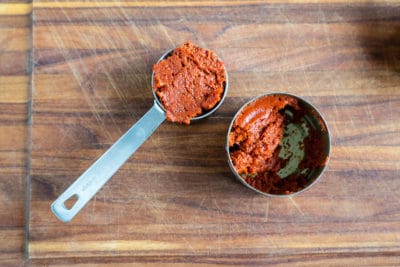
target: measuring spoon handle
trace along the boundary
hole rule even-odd
[[[155,102],[151,109],[135,124],[95,162],[65,191],[51,204],[51,209],[58,219],[64,222],[70,221],[103,186],[128,159],[148,138],[158,127],[165,119],[165,114],[159,105]],[[73,206],[70,208],[65,207],[65,202],[72,197],[76,200]]]

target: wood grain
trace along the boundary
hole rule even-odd
[[[25,228],[24,208],[26,199],[25,192],[27,157],[28,131],[27,118],[28,120],[29,82],[30,24],[30,13],[31,7],[29,3],[0,3],[0,241],[0,266],[21,266],[24,260]]]
[[[313,266],[315,267],[324,266],[398,266],[398,259],[396,254],[392,253],[382,253],[374,255],[374,253],[362,254],[355,255],[354,253],[338,254],[331,253],[327,254],[320,253],[316,255],[302,254],[304,255],[274,255],[273,257],[266,255],[250,255],[240,254],[227,257],[222,255],[221,257],[212,256],[182,257],[137,257],[133,258],[121,257],[106,258],[102,257],[96,257],[88,259],[77,258],[73,259],[69,258],[35,260],[34,262],[39,265],[64,266],[70,266],[74,264],[78,266],[143,266],[150,267],[163,265],[180,267],[187,266],[208,266],[212,267],[219,266],[305,266]]]
[[[400,183],[398,179],[400,154],[400,77],[400,6],[396,3],[331,1],[322,3],[311,1],[282,2],[240,1],[169,1],[110,1],[100,2],[34,1],[33,6],[33,46],[34,50],[32,151],[30,177],[29,264],[67,266],[72,264],[132,266],[132,262],[147,266],[158,266],[161,262],[182,267],[190,263],[201,265],[291,265],[319,266],[324,265],[395,266],[400,264]],[[284,91],[302,96],[315,104],[326,118],[331,129],[333,150],[329,168],[320,182],[303,195],[288,199],[271,199],[256,195],[235,181],[227,166],[224,145],[229,122],[236,110],[249,98],[270,91]],[[230,88],[227,100],[216,114],[204,121],[188,126],[164,123],[102,190],[69,225],[56,220],[49,210],[49,204],[151,106],[150,77],[151,67],[163,51],[190,40],[214,50],[226,63],[230,77]],[[23,240],[23,196],[26,161],[29,70],[28,62],[30,5],[17,3],[0,4],[0,201],[12,205],[0,206],[0,237],[9,239],[11,245],[2,243],[0,250],[3,265],[14,266],[20,264]]]
[[[52,192],[68,186],[68,180],[54,190],[54,178],[70,176],[73,168],[83,170],[123,132],[130,123],[140,117],[150,105],[151,95],[130,93],[132,84],[144,89],[148,84],[150,67],[164,49],[188,38],[216,50],[230,66],[231,84],[237,84],[226,104],[207,127],[196,125],[191,130],[176,126],[160,129],[160,134],[136,161],[139,169],[155,169],[146,177],[159,176],[157,184],[149,184],[132,200],[133,189],[114,185],[103,196],[104,200],[115,190],[119,196],[112,195],[110,204],[106,200],[96,201],[101,214],[79,228],[59,229],[47,223],[41,228],[35,246],[40,249],[41,257],[59,257],[55,259],[39,259],[23,262],[25,177],[27,163],[29,116],[28,112],[30,72],[29,61],[32,5],[27,1],[8,1],[0,5],[0,239],[0,266],[45,265],[69,266],[73,265],[120,266],[159,266],[162,262],[177,266],[196,265],[291,265],[319,266],[324,265],[399,266],[398,239],[398,203],[392,203],[398,199],[398,119],[398,70],[399,46],[398,7],[396,1],[379,4],[369,1],[329,1],[322,5],[314,1],[299,1],[295,4],[276,3],[264,4],[259,1],[220,1],[161,2],[155,1],[127,2],[35,2],[36,12],[42,15],[35,17],[36,38],[41,57],[35,58],[37,72],[36,87],[47,89],[40,92],[37,135],[63,136],[62,143],[56,137],[43,142],[36,156],[47,164],[38,171],[49,173],[36,180],[38,191],[47,195],[37,199],[43,203],[39,208],[47,211]],[[230,176],[218,148],[204,147],[193,150],[197,155],[184,150],[186,145],[195,146],[198,140],[206,140],[210,146],[219,146],[223,141],[222,119],[228,120],[232,111],[246,100],[265,90],[287,91],[304,96],[318,104],[330,121],[334,122],[334,159],[320,191],[310,191],[312,204],[294,202],[291,208],[278,206],[270,209],[276,201],[268,201],[268,221],[284,225],[280,228],[271,227],[259,218],[249,221],[250,213],[243,208],[232,213],[232,205],[240,202],[219,201],[216,196],[225,196],[225,184],[234,180],[214,181],[215,172]],[[132,206],[143,218],[132,222],[127,218],[115,220],[106,211],[128,201],[129,205],[122,212],[130,214]],[[140,256],[123,251],[134,247],[144,249],[157,249],[165,255]],[[88,257],[87,252],[96,253],[92,248],[100,238],[111,239],[110,243],[97,245],[98,250],[105,250],[110,257]],[[275,243],[286,242],[287,246],[273,246],[255,233],[270,233]],[[219,247],[206,244],[202,238],[214,233],[218,238]],[[57,239],[57,234],[67,236],[68,244],[78,248],[65,248]],[[327,195],[330,191],[339,192],[339,209]],[[163,149],[179,151],[170,161],[165,161]],[[242,247],[236,251],[223,249],[229,242],[242,243]],[[184,241],[199,251],[183,252],[178,250]],[[178,189],[184,189],[176,198],[159,194]],[[290,223],[297,223],[301,226],[297,231],[281,230]],[[167,186],[159,181],[167,174],[176,182]],[[232,220],[231,232],[220,230],[226,220]],[[131,177],[135,170],[125,165],[122,174]],[[254,246],[261,243],[260,247],[272,248],[271,253],[259,252]],[[164,230],[170,230],[153,240],[142,240]],[[315,235],[312,229],[320,230],[323,223],[331,228]],[[117,257],[113,246],[131,256]],[[95,101],[81,100],[86,89],[88,98],[95,96]],[[49,121],[56,121],[61,119],[54,129],[49,130]],[[214,222],[209,221],[210,214],[222,216]],[[315,250],[322,238],[327,238],[321,249]],[[330,208],[322,213],[316,202]],[[103,236],[96,236],[96,231],[110,230]],[[333,179],[346,186],[332,187]],[[71,168],[65,165],[65,150],[70,154],[67,158]],[[203,183],[198,181],[208,174],[212,177]],[[158,20],[149,20],[149,14],[157,14]],[[296,204],[304,214],[299,220]],[[240,232],[251,222],[252,230]],[[156,167],[148,161],[165,163]],[[297,251],[306,249],[312,253],[301,254]],[[155,149],[161,156],[149,156]],[[262,207],[251,202],[246,207]],[[108,229],[104,227],[108,221],[114,222]],[[185,224],[174,224],[181,217]],[[207,135],[209,131],[217,132],[217,136]],[[239,215],[248,219],[239,222]],[[307,237],[304,245],[298,240]],[[148,206],[150,213],[142,216]],[[153,203],[141,206],[141,201]],[[70,258],[75,253],[83,257]],[[190,229],[199,236],[197,241]],[[294,238],[287,241],[285,234]],[[252,248],[243,248],[243,242]],[[111,132],[107,125],[114,125]],[[181,15],[189,9],[189,15]],[[199,185],[206,189],[196,190]],[[60,151],[51,151],[58,146]],[[51,233],[45,232],[48,225]]]
[[[174,5],[163,8],[151,6],[144,8],[121,5],[98,7],[93,11],[78,6],[63,8],[63,4],[49,8],[38,3],[35,7],[34,38],[35,55],[33,144],[31,178],[32,189],[29,250],[31,259],[67,257],[124,256],[196,256],[288,254],[293,255],[326,253],[399,252],[399,183],[397,179],[399,152],[399,122],[395,120],[400,114],[396,56],[399,51],[397,9],[356,5],[346,9],[339,5],[295,5],[273,5],[255,4],[240,6]],[[334,145],[330,167],[323,180],[307,193],[292,199],[269,199],[253,194],[234,181],[226,164],[226,157],[223,151],[227,127],[234,112],[250,97],[276,88],[306,97],[318,106],[326,117],[331,128]],[[49,211],[49,204],[135,121],[150,107],[152,102],[149,82],[151,66],[164,50],[175,46],[188,39],[215,50],[226,63],[231,79],[229,96],[221,109],[210,119],[188,127],[169,124],[163,124],[72,223],[66,225],[58,222]],[[378,28],[377,34],[373,35],[366,29],[372,25]],[[279,17],[262,15],[269,12],[280,13]],[[332,16],[331,9],[341,13]],[[383,16],[393,18],[381,22]],[[311,16],[298,15],[310,12]]]

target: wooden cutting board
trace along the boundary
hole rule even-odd
[[[33,24],[34,67],[33,74],[33,111],[28,249],[30,259],[81,257],[164,257],[193,256],[223,259],[227,262],[242,258],[272,257],[282,255],[314,255],[374,252],[400,253],[400,25],[400,7],[395,5],[332,3],[279,3],[265,4],[261,1],[192,1],[90,2],[34,1]],[[317,106],[328,122],[332,137],[332,156],[328,170],[312,189],[294,198],[269,198],[255,194],[236,181],[228,166],[224,149],[228,126],[234,113],[250,98],[268,92],[288,92],[305,98]],[[215,51],[225,62],[230,79],[228,96],[220,109],[211,117],[193,125],[185,126],[165,122],[70,223],[62,223],[50,212],[50,204],[97,158],[152,106],[153,101],[150,85],[151,68],[163,52],[187,40]]]

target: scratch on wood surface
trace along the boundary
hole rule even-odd
[[[214,205],[215,209],[219,215],[221,213],[221,209],[218,203],[218,200],[214,198],[212,202]]]
[[[77,67],[71,62],[73,62],[69,57],[68,52],[65,52],[65,50],[61,49],[65,61],[70,69],[82,92],[82,94],[86,101],[89,105],[91,108],[93,114],[98,122],[103,125],[104,123],[99,114],[95,105],[88,94],[84,89],[82,76]],[[56,30],[55,26],[51,24],[49,24],[49,28],[50,28],[52,34],[51,35],[55,42],[56,42],[59,48],[64,47],[64,44],[62,39],[58,30]],[[86,69],[85,65],[82,61],[81,59],[77,59],[80,61],[81,65],[82,68]],[[68,20],[70,20],[68,16],[64,10],[65,16],[66,16]],[[90,83],[89,81],[88,86],[93,86],[91,82]],[[64,27],[64,32],[69,32],[65,29]],[[76,47],[72,48],[75,49],[79,49]]]
[[[117,129],[120,132],[122,132],[119,126],[115,120],[113,115],[106,101],[108,99],[102,98],[101,99],[102,105],[103,105],[110,117],[113,125],[113,128]],[[119,99],[124,100],[126,100],[125,99],[116,85],[114,80],[109,73],[110,72],[106,72],[106,76],[111,85],[111,86],[116,93]],[[108,126],[109,128],[109,125]]]
[[[219,223],[217,225],[216,241],[215,241],[217,245],[216,249],[219,251],[221,251],[221,235],[220,233],[224,232],[222,228],[223,227],[225,227]],[[220,207],[218,203],[218,199],[214,198],[212,202],[216,208],[217,215],[216,215],[219,219],[221,216],[221,215],[223,212]],[[211,251],[211,248],[210,249]]]
[[[289,199],[293,205],[299,212],[303,217],[304,215],[304,214],[300,207],[292,197],[289,197]]]
[[[88,69],[85,62],[79,57],[77,61],[79,62],[79,66],[75,66],[68,58],[68,54],[64,52],[64,57],[68,65],[72,72],[74,77],[78,83],[82,93],[92,112],[95,118],[104,129],[106,127],[105,123],[102,119],[98,110],[96,101],[92,101],[92,96],[90,96],[85,87],[84,80],[79,70],[82,69],[84,75],[90,75],[91,72]],[[57,41],[62,45],[58,47],[64,47],[62,39],[57,31],[53,30],[54,35],[57,35]],[[92,80],[87,81],[87,87],[94,87],[89,89],[89,93],[90,91],[96,92],[95,87]],[[62,9],[62,12],[68,21],[72,21],[68,15],[66,10]],[[89,44],[91,43],[87,36],[83,34],[83,39]],[[108,105],[101,100],[103,107],[108,110]],[[63,28],[68,36],[68,30],[67,32],[65,25]],[[71,47],[75,50],[78,50],[78,47],[75,46]],[[109,138],[111,138],[108,131],[105,131],[108,135]],[[94,53],[96,56],[96,52],[94,49]],[[51,26],[53,29],[54,27],[52,24]],[[73,26],[74,28],[79,26]]]
[[[65,139],[71,134],[69,134],[70,128],[66,127],[61,131],[59,131],[58,135],[59,139],[58,143],[61,144],[63,144]]]
[[[337,105],[338,106],[339,102],[340,104],[341,102],[338,96],[338,92],[334,89],[333,90],[333,95],[334,101],[333,105],[334,117],[339,118],[343,115],[339,112]],[[330,129],[332,127],[334,128],[336,133],[340,132],[339,131],[337,124],[337,120],[333,120],[329,125]],[[332,76],[329,76],[330,83],[333,84],[334,84],[334,82]]]
[[[187,246],[193,253],[195,250],[195,249],[187,239],[187,238],[183,236],[182,238],[185,244],[187,244]]]
[[[356,125],[355,124],[352,116],[349,117],[350,123],[353,129],[357,128],[356,127]]]
[[[102,203],[110,203],[110,211],[113,211],[111,212],[107,212],[107,211],[103,213],[105,215],[105,219],[104,220],[107,225],[109,225],[113,219],[115,212],[114,212],[115,210],[113,206],[116,204],[112,201],[109,201],[112,199],[112,195],[110,192],[109,187],[105,186],[107,187],[103,187],[103,190],[104,194],[102,195],[103,197]],[[106,229],[110,229],[110,230],[112,229],[108,228]]]
[[[268,223],[269,217],[269,211],[270,205],[270,201],[269,198],[266,204],[264,219],[265,224],[267,221]]]
[[[117,205],[116,203],[116,205],[117,207],[115,209],[117,213],[116,216],[117,217],[116,222],[116,228],[117,226],[116,233],[116,239],[120,239],[120,229],[121,223],[120,225],[121,210]],[[118,183],[119,185],[121,184],[119,183]]]
[[[90,223],[91,224],[93,223],[96,216],[95,217],[96,211],[96,201],[97,199],[96,194],[93,198],[91,208],[91,216],[89,216],[90,220],[89,219]]]
[[[388,105],[389,116],[392,120],[396,120],[394,119],[398,117],[394,115],[393,110],[392,95],[389,95],[388,100],[389,98]],[[392,132],[396,132],[400,133],[400,124],[392,123],[390,123],[390,127]],[[400,160],[400,149],[398,149],[398,151],[397,158],[399,162]],[[399,137],[398,139],[400,139]]]
[[[169,45],[172,49],[173,47],[174,49],[175,43],[170,36],[168,32],[168,30],[165,25],[158,21],[160,27],[158,28],[164,33],[164,37],[168,40],[169,44]]]
[[[152,35],[147,32],[144,32],[139,29],[134,23],[129,23],[130,25],[130,30],[133,32],[133,36],[137,37],[136,41],[141,44],[144,49],[148,51],[148,47],[151,47],[152,41],[150,37]],[[125,7],[120,5],[119,9],[122,14],[127,22],[131,20],[127,14],[126,13],[126,9]],[[128,38],[126,38],[126,42],[124,42],[126,47],[129,51],[133,52],[135,50],[129,44],[131,43]],[[156,20],[157,16],[156,15],[152,16],[149,12],[148,17],[154,17]],[[114,27],[119,30],[118,27]]]
[[[108,105],[106,99],[97,97],[96,96],[97,91],[94,84],[93,84],[93,88],[90,88],[94,95],[94,97],[96,97],[96,101],[104,108],[106,112],[109,116],[113,124],[113,127],[119,129],[119,128],[116,124]],[[86,41],[88,45],[91,44],[91,41],[87,35],[82,35],[81,38],[85,41]],[[97,54],[96,49],[92,49],[91,52],[93,56],[97,58]],[[109,139],[113,138],[112,137],[109,131],[104,131]],[[103,121],[101,124],[105,129],[108,125],[106,126]],[[90,102],[91,110],[93,110],[93,105],[91,103],[93,102]],[[101,63],[99,68],[104,69],[103,65]],[[97,104],[94,108],[96,110],[98,109]],[[107,76],[109,72],[104,71],[105,72]],[[114,86],[111,82],[111,85],[114,89]],[[89,78],[93,80],[93,77]],[[86,89],[82,91],[86,92]],[[117,96],[118,94],[118,89],[117,91]],[[90,84],[92,84],[91,81]],[[92,99],[92,97],[89,98]]]
[[[117,83],[110,73],[105,67],[104,64],[100,64],[101,72],[104,73],[108,80],[111,87],[116,94],[119,99],[125,104],[126,102],[126,97],[118,87]],[[118,52],[115,45],[112,41],[112,38],[109,38],[109,36],[98,36],[96,39],[104,40],[107,44],[107,50],[116,50],[119,55],[119,59],[125,63],[123,65],[127,66],[128,64],[126,58],[121,56],[119,50]],[[119,132],[122,132],[119,126],[116,122],[112,114],[106,101],[108,99],[101,98],[101,102],[103,106],[106,110],[112,122],[114,128],[118,129]],[[94,32],[101,32],[101,29],[99,25],[92,21],[89,21],[90,24],[95,25],[96,31]],[[106,11],[105,16],[109,9],[102,9],[103,14]],[[95,56],[97,57],[97,52],[95,48],[93,51]],[[119,31],[119,27],[115,27],[115,30]],[[108,136],[111,140],[110,132],[106,131],[110,135]],[[130,42],[124,41],[125,44]],[[110,16],[112,14],[107,14]]]
[[[396,188],[391,185],[389,185],[387,180],[385,179],[371,179],[371,181],[373,181],[375,185],[375,188],[384,188],[384,190],[386,193],[384,196],[384,198],[392,199],[390,200],[396,199],[399,204],[400,202],[400,191]],[[400,167],[399,168],[400,170]]]
[[[370,107],[371,106],[367,103],[364,107],[365,111],[366,111],[367,117],[369,117],[372,123],[375,123],[375,119]]]
[[[320,21],[323,25],[324,35],[326,42],[327,40],[328,47],[331,47],[332,45],[331,39],[331,35],[328,30],[327,28],[328,28],[327,20],[324,12],[321,8],[321,4],[319,4],[318,11],[318,12],[321,16],[320,19],[321,19]]]
[[[393,110],[392,97],[390,94],[389,98],[388,107],[389,113],[389,117],[393,119],[396,118],[393,115]],[[391,123],[392,127],[393,132],[394,131],[397,130],[394,128],[396,128],[394,123]]]
[[[307,91],[307,93],[310,97],[312,94],[312,90],[311,86],[309,82],[308,75],[306,72],[306,68],[304,67],[303,67],[302,70],[303,75],[305,84],[305,87]],[[301,59],[303,66],[304,66],[303,58]]]

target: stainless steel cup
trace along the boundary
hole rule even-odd
[[[323,173],[327,168],[330,156],[330,135],[328,126],[322,115],[314,106],[305,100],[297,96],[286,93],[266,93],[268,94],[261,95],[252,99],[243,105],[235,115],[230,124],[227,135],[226,148],[228,159],[228,163],[233,173],[238,180],[248,188],[256,192],[266,196],[279,197],[285,197],[294,196],[305,191],[315,184],[321,177]],[[320,137],[323,144],[322,153],[327,156],[327,160],[323,166],[309,171],[306,178],[308,183],[305,187],[295,192],[288,194],[272,194],[261,191],[248,184],[242,176],[237,172],[231,159],[229,143],[229,136],[235,121],[244,108],[248,106],[251,103],[265,97],[272,96],[272,95],[279,96],[288,96],[296,99],[304,112],[304,120],[308,127],[311,127],[320,133]],[[300,151],[290,151],[290,153],[296,153]],[[298,165],[296,171],[301,172]],[[289,133],[288,138],[292,138]],[[283,147],[281,142],[281,147]]]

